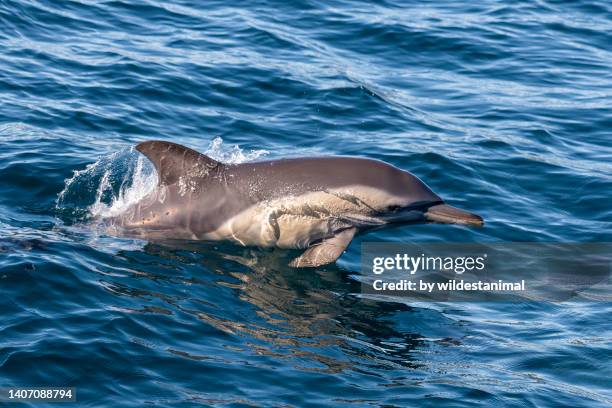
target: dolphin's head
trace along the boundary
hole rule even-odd
[[[484,222],[481,216],[448,205],[423,182],[411,173],[394,168],[393,174],[389,174],[382,186],[385,193],[386,198],[377,211],[377,216],[386,222],[393,223],[431,223],[460,224],[472,226],[482,226]]]

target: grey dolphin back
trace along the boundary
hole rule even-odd
[[[213,170],[220,168],[223,164],[209,157],[194,150],[175,143],[164,141],[148,141],[137,144],[136,149],[147,157],[153,164],[158,174],[158,181],[159,185],[170,185],[176,183],[181,176],[200,177],[205,177],[210,174]]]

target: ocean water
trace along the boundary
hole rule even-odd
[[[360,296],[360,243],[366,241],[419,242],[608,242],[612,241],[612,3],[603,0],[549,1],[309,1],[100,1],[0,0],[0,386],[76,386],[79,407],[189,406],[610,406],[612,402],[612,329],[609,303],[411,303],[401,298],[384,300]],[[196,243],[174,247],[106,235],[90,219],[119,213],[155,185],[155,173],[132,146],[147,139],[170,139],[231,163],[290,156],[359,155],[383,160],[418,175],[451,204],[483,215],[487,224],[479,230],[447,225],[419,225],[380,231],[357,238],[336,264],[306,271],[284,267],[282,253],[215,243]]]

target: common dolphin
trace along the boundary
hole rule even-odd
[[[157,188],[118,217],[111,219],[110,224],[127,234],[150,239],[229,240],[245,246],[273,247],[303,249],[303,253],[288,264],[293,267],[315,267],[333,262],[344,252],[356,233],[392,223],[424,223],[429,222],[463,224],[477,226],[483,225],[483,219],[477,215],[449,206],[416,176],[384,162],[372,159],[352,157],[328,157],[292,158],[236,164],[223,164],[182,145],[164,141],[147,141],[137,145],[136,149],[152,162],[158,174]]]

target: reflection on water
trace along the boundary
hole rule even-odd
[[[155,258],[161,273],[152,273],[150,263],[140,272],[134,272],[134,276],[173,287],[183,296],[169,296],[163,293],[107,282],[107,289],[118,295],[161,300],[165,307],[144,306],[139,313],[186,313],[224,333],[245,339],[246,344],[253,352],[275,358],[293,359],[300,369],[333,373],[349,369],[363,369],[363,365],[381,368],[390,365],[418,366],[410,353],[422,340],[418,333],[397,331],[392,317],[399,312],[411,313],[411,308],[401,303],[382,303],[360,298],[358,282],[350,278],[351,273],[334,266],[318,270],[300,270],[285,267],[293,254],[278,249],[268,251],[240,248],[235,246],[185,242],[178,246],[148,244],[143,248],[144,253]],[[214,295],[220,291],[217,285],[230,290],[231,295],[242,302],[241,312],[254,315],[238,319],[232,316],[234,311],[221,310]],[[201,271],[196,278],[182,274],[184,264]],[[119,254],[128,261],[137,262],[141,254],[126,252]],[[206,358],[178,350],[173,350],[179,355],[189,358]],[[197,299],[192,294],[204,291],[207,295]],[[231,300],[232,307],[236,308],[236,302]]]

